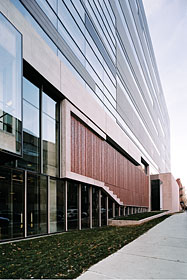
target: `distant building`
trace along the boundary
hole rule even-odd
[[[170,126],[168,113],[157,68],[142,1],[127,0],[7,0],[0,3],[0,166],[0,239],[5,240],[77,229],[107,225],[109,218],[117,215],[147,211],[150,207],[150,174],[170,173]]]
[[[180,178],[179,178],[176,180],[179,187],[179,200],[181,208],[182,209],[183,209],[184,211],[185,207],[187,207],[187,199],[185,189],[185,187],[183,186]]]

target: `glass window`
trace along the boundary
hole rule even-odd
[[[50,232],[59,232],[64,231],[64,185],[63,181],[52,179],[50,179]]]
[[[89,44],[87,42],[86,45],[86,57],[89,62],[97,74],[100,78],[102,81],[104,78],[104,70],[100,62],[93,51],[92,50]]]
[[[24,99],[30,103],[37,108],[39,108],[39,89],[29,81],[25,78],[23,76],[23,99]]]
[[[22,56],[21,35],[10,23],[1,13],[0,15],[0,55],[1,59],[0,68],[0,148],[9,152],[16,153],[21,155],[22,150],[21,144],[22,132],[22,98],[21,94],[22,72]]]
[[[89,187],[86,185],[82,185],[81,188],[81,224],[82,228],[89,228],[90,226],[90,214],[89,205],[90,207],[89,198]]]
[[[40,175],[40,176],[28,173],[27,180],[27,231],[28,235],[44,234],[47,233],[47,177],[45,176]]]
[[[115,216],[118,217],[119,215],[119,205],[117,204],[115,204]]]
[[[15,238],[20,237],[24,237],[24,176],[23,172],[19,171],[12,170],[7,168],[0,168],[0,240]]]
[[[57,30],[57,17],[54,12],[49,5],[45,0],[36,0],[36,1],[40,7],[47,16],[52,23],[55,27]],[[51,2],[53,5],[53,7],[55,3],[52,3],[52,0]]]
[[[85,13],[85,11],[81,3],[81,1],[73,0],[70,1],[73,3],[73,4],[75,8],[78,12],[83,21],[84,21]]]
[[[84,54],[85,44],[85,39],[82,33],[75,22],[73,18],[69,12],[65,5],[62,1],[58,1],[58,14],[59,18],[76,43],[83,52]]]
[[[125,216],[128,216],[129,211],[129,207],[125,207]]]
[[[123,216],[124,214],[124,207],[122,205],[120,208],[120,215]]]
[[[40,171],[40,129],[39,122],[40,124],[39,118],[40,120],[39,105],[39,89],[26,79],[24,77],[23,82],[23,97],[25,98],[23,101],[23,159],[18,160],[18,166],[26,169],[38,172]]]
[[[106,212],[107,214],[106,209],[106,197],[107,197],[105,193],[103,192],[101,192],[101,225],[104,226],[102,225],[107,225],[107,217]]]
[[[21,3],[20,1],[10,0],[12,3],[12,4],[16,6],[16,7],[24,17],[33,27],[36,31],[48,45],[55,53],[56,55],[57,53],[57,48],[55,44],[53,42],[40,26],[31,15],[27,10]]]
[[[109,219],[113,218],[113,200],[109,198],[108,199],[108,217]]]
[[[93,186],[92,189],[92,226],[94,227],[98,227],[99,225],[99,190],[98,188]]]
[[[110,1],[109,0],[105,0],[104,2],[106,6],[112,21],[112,22],[115,27],[115,16],[113,11],[110,5]]]
[[[77,44],[77,40],[76,43],[72,38],[71,36],[64,27],[60,21],[58,21],[58,31],[62,37],[66,42],[77,57],[84,66],[85,64],[85,58],[83,54],[85,52],[84,49],[86,48],[82,48],[80,51],[80,45],[78,48]]]
[[[53,9],[55,12],[56,14],[57,12],[57,0],[47,0],[47,1]]]
[[[57,103],[44,93],[42,95],[42,106],[43,110],[42,115],[42,130],[43,152],[43,172],[46,174],[53,176],[58,176],[58,156],[59,146],[58,148],[59,143],[58,138],[59,140],[59,120],[58,116],[59,112],[58,108]]]
[[[78,184],[68,182],[67,195],[67,214],[68,226],[68,230],[71,229],[78,229]]]

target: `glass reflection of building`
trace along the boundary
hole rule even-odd
[[[0,56],[1,60],[0,67],[0,137],[1,149],[10,153],[21,155],[22,152],[21,147],[21,138],[22,124],[21,91],[22,60],[22,54],[21,35],[5,18],[1,13],[0,15]],[[1,162],[3,160],[1,156]]]

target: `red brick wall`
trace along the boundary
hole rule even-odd
[[[77,119],[73,115],[71,118],[71,171],[104,182],[120,199],[126,205],[148,206],[148,176],[142,171],[128,160],[105,141],[103,140]]]

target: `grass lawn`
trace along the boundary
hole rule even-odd
[[[16,279],[20,278],[28,279],[33,278],[37,279],[48,278],[59,278],[63,279],[70,278],[70,279],[75,278],[92,265],[96,263],[111,254],[138,237],[154,226],[171,215],[165,215],[164,217],[158,218],[139,226],[117,227],[106,227],[89,230],[75,231],[65,233],[57,235],[51,235],[46,237],[35,239],[6,244],[0,244],[0,279]]]
[[[136,220],[136,221],[150,217],[155,215],[160,214],[166,211],[164,210],[162,211],[158,211],[150,212],[140,213],[134,214],[127,216],[123,216],[115,217],[114,220]]]

